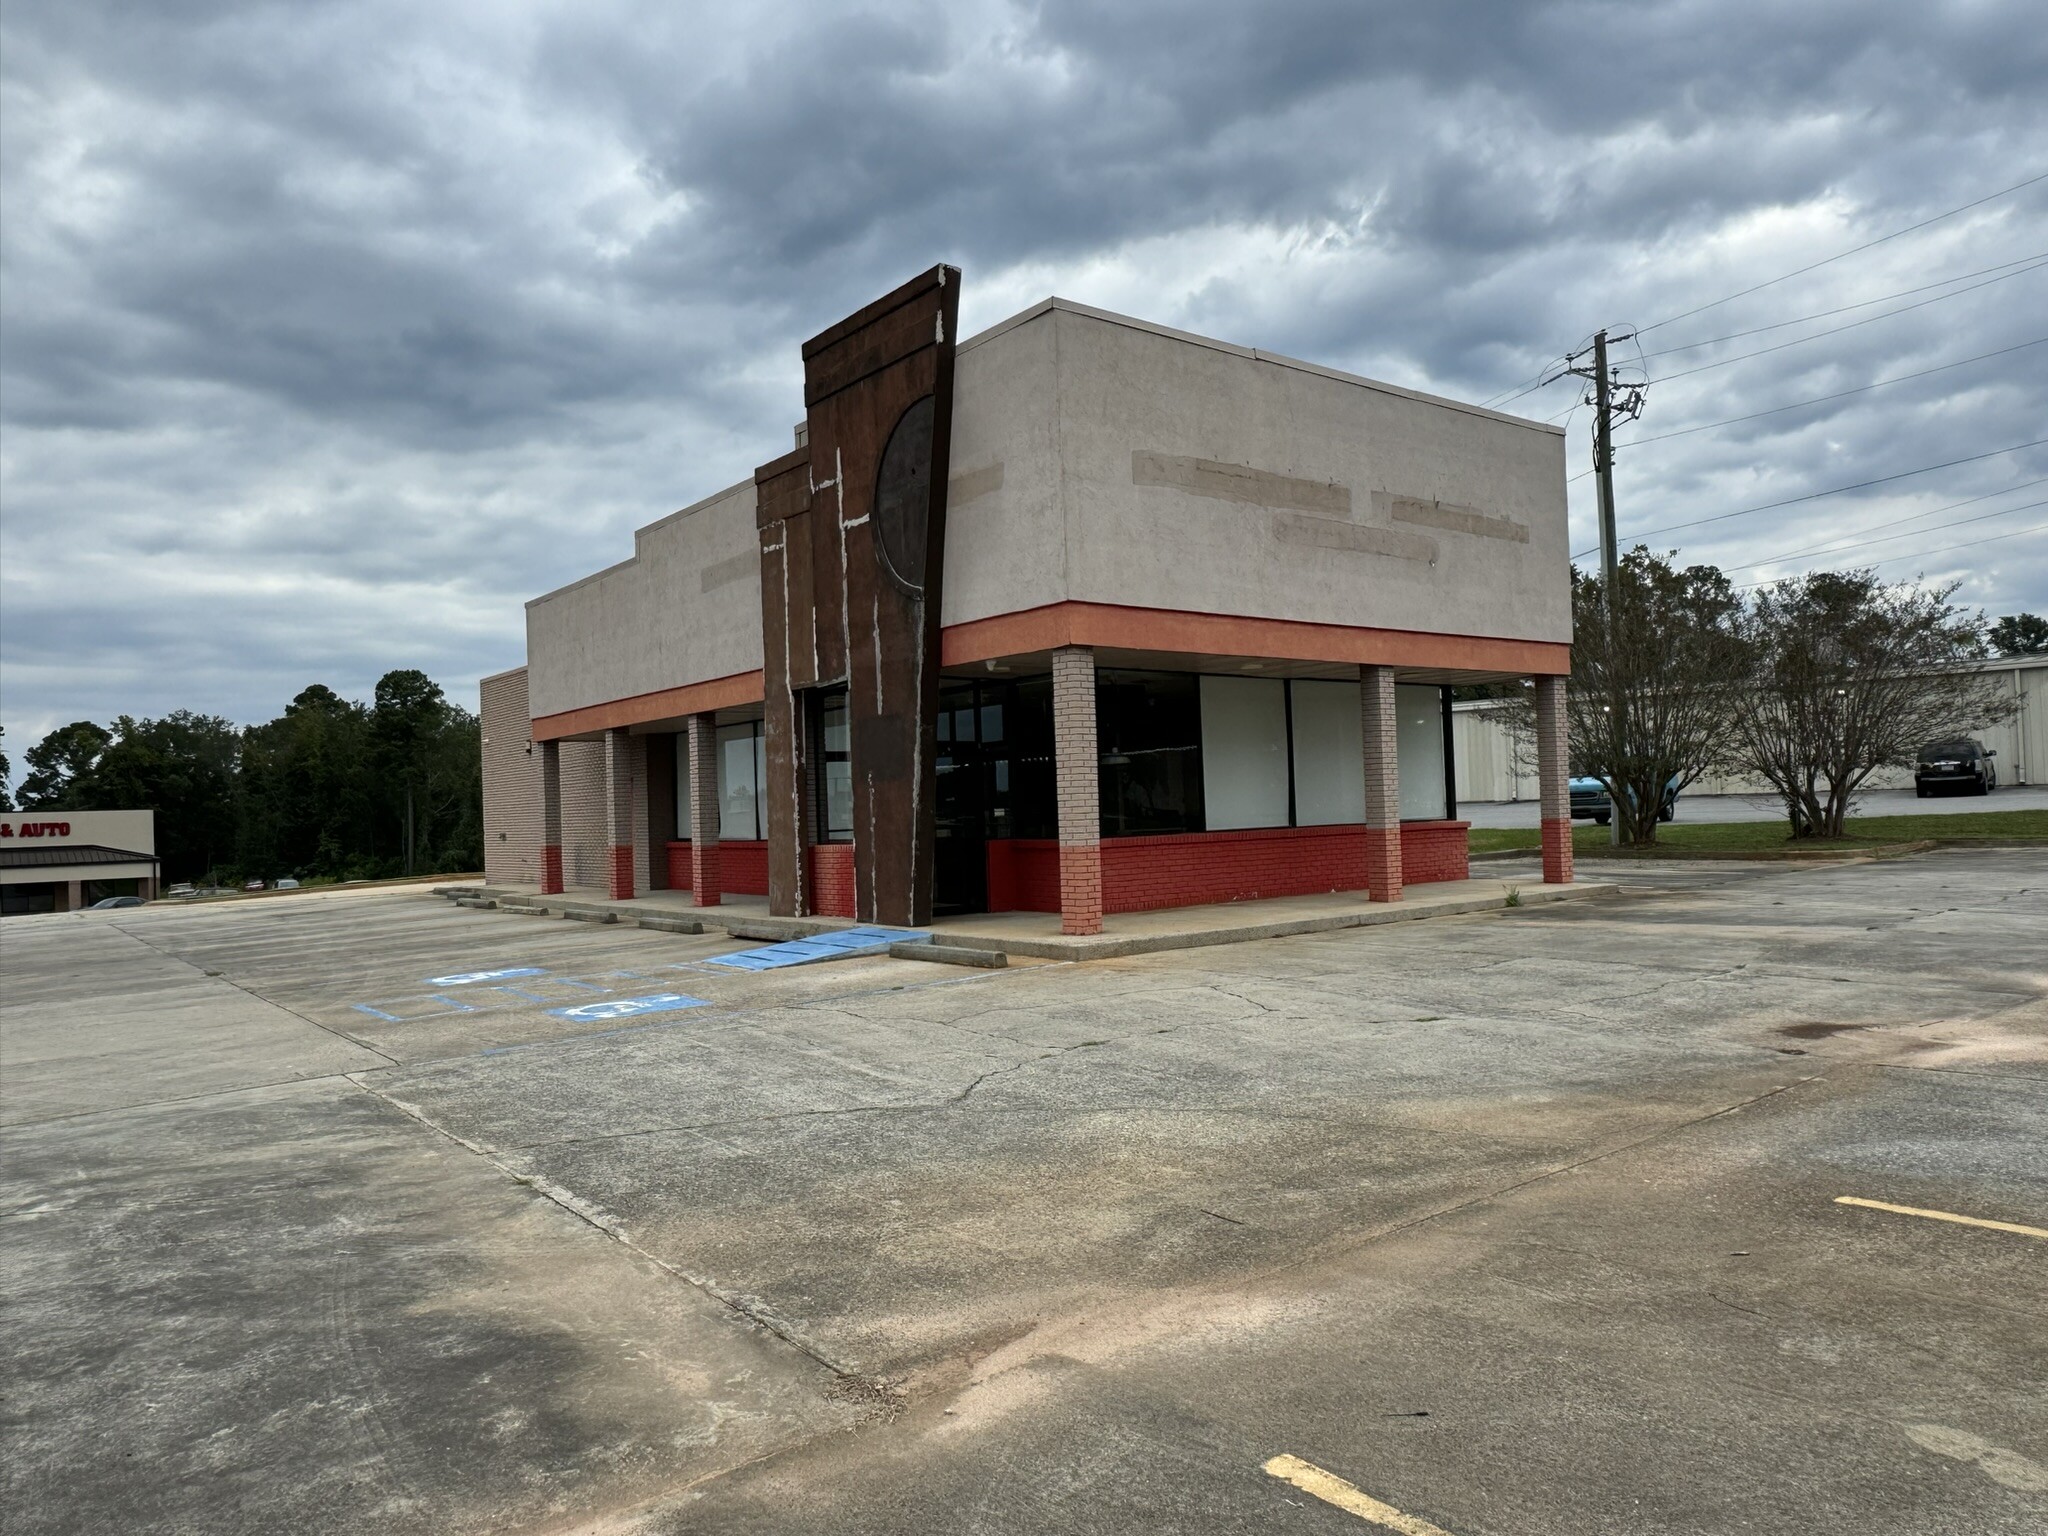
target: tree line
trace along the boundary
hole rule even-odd
[[[239,882],[249,878],[372,879],[412,874],[465,872],[482,869],[481,743],[478,717],[450,700],[425,673],[407,668],[381,677],[367,706],[316,683],[299,693],[276,720],[240,728],[225,718],[179,710],[151,720],[121,715],[109,726],[86,720],[62,726],[25,751],[19,808],[76,810],[148,808],[156,812],[157,848],[165,880]],[[6,758],[0,754],[0,801],[5,799]]]
[[[1870,569],[1812,573],[1741,591],[1714,565],[1685,566],[1638,546],[1620,560],[1611,590],[1601,575],[1573,570],[1573,668],[1566,696],[1572,772],[1603,781],[1623,842],[1653,844],[1665,795],[1715,771],[1744,774],[1766,782],[1781,802],[1793,838],[1838,838],[1856,793],[1881,768],[1912,768],[1923,745],[1965,736],[2010,717],[2019,706],[2004,680],[1973,665],[1993,655],[2048,654],[2048,620],[2025,613],[1993,623],[1952,603],[1957,588],[1880,581]],[[1533,704],[1526,700],[1514,708],[1523,741],[1533,736]]]

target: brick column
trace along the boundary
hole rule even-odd
[[[539,758],[541,841],[540,891],[544,894],[560,894],[564,889],[561,758],[559,741],[550,739],[534,743],[534,749]]]
[[[628,900],[635,896],[634,866],[633,809],[636,787],[632,766],[632,746],[629,732],[622,728],[607,728],[603,737],[605,789],[605,842],[608,858],[608,893],[613,900]]]
[[[1369,900],[1376,902],[1401,901],[1403,888],[1395,681],[1392,667],[1369,665],[1361,668],[1362,729]]]
[[[1536,681],[1538,779],[1544,883],[1569,884],[1573,879],[1573,845],[1569,790],[1566,678],[1559,676],[1540,676]]]
[[[1099,934],[1102,927],[1099,766],[1094,662],[1092,648],[1064,647],[1052,651],[1054,727],[1059,837],[1062,934],[1075,935]]]
[[[691,715],[687,720],[686,746],[689,768],[689,824],[683,830],[690,840],[693,902],[698,906],[720,905],[722,889],[717,749],[714,714]]]

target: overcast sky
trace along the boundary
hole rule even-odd
[[[938,259],[964,267],[963,327],[976,330],[1051,293],[1466,400],[1510,395],[1600,325],[1644,327],[2048,172],[2048,35],[2038,2],[1428,3],[898,0],[868,9],[814,4],[221,3],[12,0],[5,10],[0,229],[1,708],[12,758],[58,722],[191,708],[258,722],[315,680],[359,697],[388,668],[419,665],[473,706],[476,677],[523,659],[523,599],[629,554],[632,528],[740,478],[784,447],[800,408],[799,340]],[[1622,450],[1616,475],[1623,537],[2048,437],[2048,343],[2048,218],[2048,179],[1756,293],[1644,332],[1649,403],[1626,443],[1960,363],[1922,378]],[[1651,539],[1748,581],[1817,565],[1883,560],[1882,574],[1960,580],[1971,604],[2048,613],[2048,449],[2034,447]],[[1575,396],[1560,382],[1508,407],[1561,421]],[[1574,549],[1596,541],[1590,477],[1573,483]],[[1588,466],[1585,409],[1571,415],[1571,474]]]

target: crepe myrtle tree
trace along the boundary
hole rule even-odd
[[[1911,582],[1886,583],[1866,569],[1808,574],[1762,586],[1743,604],[1735,623],[1744,662],[1737,685],[1730,689],[1728,764],[1768,782],[1782,799],[1794,838],[1840,838],[1854,794],[1880,768],[1911,769],[1923,743],[1965,735],[2010,716],[2017,704],[1988,675],[1968,665],[1987,654],[1984,616],[1952,605],[1956,584],[1931,589]]]
[[[1636,846],[1653,845],[1667,788],[1682,789],[1713,765],[1726,738],[1727,680],[1738,667],[1739,646],[1732,625],[1740,604],[1726,576],[1713,565],[1681,566],[1639,545],[1619,560],[1612,593],[1598,574],[1573,570],[1572,672],[1567,693],[1568,751],[1573,774],[1599,779],[1607,791],[1621,840]],[[1533,705],[1526,694],[1513,719],[1521,757],[1529,757],[1533,738]]]

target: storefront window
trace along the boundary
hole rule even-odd
[[[1290,820],[1289,748],[1287,683],[1278,679],[1203,675],[1200,679],[1201,763],[1205,827],[1209,830],[1287,826]]]
[[[1396,695],[1399,813],[1402,820],[1443,820],[1446,810],[1442,691],[1436,686],[1397,685]]]
[[[765,741],[760,720],[718,727],[717,734],[719,774],[720,836],[722,840],[757,841],[766,839],[762,801],[765,778]]]
[[[1105,670],[1097,673],[1097,706],[1100,761],[1101,830],[1104,835],[1193,832],[1204,830],[1201,749],[1201,707],[1198,680],[1194,674]]]
[[[1296,680],[1290,683],[1296,825],[1356,825],[1365,821],[1361,690],[1355,682]]]
[[[847,696],[841,689],[825,696],[820,707],[820,766],[821,836],[823,841],[851,841],[853,834],[853,795]]]

